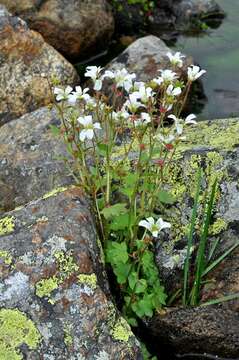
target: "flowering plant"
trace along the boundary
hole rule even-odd
[[[111,71],[94,66],[87,67],[85,75],[91,79],[93,86],[91,91],[87,88],[83,89],[79,86],[74,90],[68,86],[64,89],[56,87],[54,91],[57,107],[62,120],[62,133],[68,149],[75,161],[74,175],[78,183],[91,198],[100,236],[106,256],[106,262],[110,264],[119,285],[123,302],[122,311],[131,325],[137,325],[137,317],[152,316],[155,309],[159,311],[166,301],[165,288],[161,285],[157,267],[154,261],[153,249],[154,243],[163,231],[169,231],[171,224],[160,217],[164,204],[174,203],[174,198],[165,189],[170,172],[170,166],[178,144],[185,139],[184,130],[187,125],[196,124],[195,115],[191,114],[184,120],[180,117],[192,82],[205,73],[198,66],[188,67],[188,78],[186,82],[180,79],[180,69],[183,65],[183,56],[179,53],[174,54],[169,53],[168,57],[173,69],[160,70],[159,76],[146,83],[136,81],[136,74],[129,74],[126,69]],[[101,89],[106,78],[112,82],[112,96],[110,101]],[[167,118],[171,120],[171,126],[164,126]],[[117,105],[119,96],[123,99],[123,105]]]

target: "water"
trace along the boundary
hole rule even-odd
[[[203,119],[224,118],[232,116],[239,116],[239,0],[217,0],[217,2],[227,14],[227,15],[218,29],[211,29],[206,33],[197,37],[183,35],[179,36],[178,40],[173,48],[193,56],[194,60],[203,68],[207,70],[207,74],[202,79],[205,94],[208,100],[203,108],[200,109],[199,118]]]
[[[207,70],[207,74],[202,77],[202,81],[204,90],[207,100],[193,101],[189,109],[198,115],[198,120],[225,118],[235,116],[239,116],[239,0],[217,0],[217,2],[226,13],[226,17],[218,28],[211,28],[204,32],[198,35],[188,34],[180,34],[176,42],[171,48],[182,52],[193,57],[195,62],[199,64],[202,68]],[[88,59],[86,63],[76,65],[78,72],[82,75],[86,65],[105,65],[125,49],[119,41],[114,41],[108,52],[95,59]],[[153,34],[160,37],[162,34],[160,28],[158,33],[154,31]],[[143,36],[138,34],[134,34],[137,36]]]

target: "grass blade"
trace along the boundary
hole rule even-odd
[[[198,304],[199,300],[202,275],[205,269],[205,253],[208,236],[209,227],[212,214],[214,201],[217,187],[217,179],[216,179],[213,184],[212,189],[209,200],[205,209],[206,214],[202,229],[203,229],[201,234],[198,251],[197,250],[196,267],[196,271],[194,279],[194,282],[192,290],[192,294],[190,302],[190,304],[194,306]]]
[[[210,262],[212,258],[219,243],[220,239],[219,237],[217,238],[216,238],[211,247],[209,253],[207,261],[208,259],[208,263]]]
[[[237,242],[230,248],[226,251],[218,258],[205,269],[202,275],[203,276],[204,276],[214,269],[217,265],[223,261],[235,248],[239,246],[239,241]]]
[[[183,293],[183,305],[186,306],[188,301],[187,296],[188,287],[188,283],[190,272],[190,261],[191,249],[193,241],[193,235],[195,230],[195,226],[197,214],[198,205],[200,190],[201,188],[202,172],[200,168],[197,173],[196,184],[196,191],[194,199],[194,203],[192,213],[190,225],[190,230],[188,236],[187,249],[187,253],[185,262],[184,267],[184,272]]]
[[[207,302],[200,304],[200,306],[206,306],[213,305],[228,301],[238,299],[239,297],[239,293],[234,293],[236,294],[232,294],[225,296],[224,296],[220,298],[211,300]]]

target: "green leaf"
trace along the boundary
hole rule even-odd
[[[133,311],[135,312],[138,317],[142,318],[143,316],[147,316],[152,317],[154,307],[152,301],[152,295],[146,294],[145,294],[143,298],[137,302],[133,303],[132,306]]]
[[[160,190],[162,191],[159,191],[158,196],[159,201],[165,204],[171,204],[175,203],[176,200],[175,199],[170,193],[164,190]]]
[[[136,294],[143,293],[144,293],[147,288],[147,283],[145,279],[141,279],[137,281],[135,291]]]
[[[127,321],[131,326],[136,327],[138,326],[138,323],[136,319],[131,317],[126,319],[128,320]]]
[[[113,268],[114,274],[115,274],[117,278],[117,282],[120,284],[122,284],[126,283],[127,279],[128,279],[128,275],[130,271],[131,267],[131,265],[127,263],[119,262]]]
[[[50,125],[50,127],[51,131],[54,136],[59,136],[60,132],[60,130],[57,126],[53,125]]]
[[[128,260],[129,256],[127,250],[127,246],[125,242],[120,243],[114,242],[109,242],[106,251],[106,261],[112,264],[119,264],[121,263],[126,264]]]
[[[108,145],[104,144],[100,143],[102,144],[98,144],[97,147],[99,155],[100,155],[104,157],[107,155],[108,147]]]
[[[133,291],[134,291],[136,283],[137,283],[138,277],[137,273],[135,272],[131,272],[128,279],[130,289]]]
[[[158,309],[162,307],[162,305],[166,305],[167,294],[165,293],[164,288],[162,285],[161,287],[159,283],[158,285],[154,287],[153,292],[153,303],[155,308]]]
[[[105,218],[107,220],[119,215],[123,214],[127,212],[126,205],[125,203],[120,203],[107,207],[105,207],[101,212]]]
[[[115,218],[114,219],[110,225],[110,229],[114,231],[123,230],[127,228],[128,228],[129,222],[129,214],[127,213],[120,215]]]

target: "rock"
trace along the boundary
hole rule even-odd
[[[107,69],[112,70],[126,68],[131,74],[132,72],[136,73],[137,79],[139,81],[148,81],[157,76],[159,76],[159,70],[167,68],[169,65],[169,61],[166,56],[167,52],[175,53],[169,48],[166,45],[162,40],[155,36],[151,35],[140,38],[127,47],[126,50],[113,60],[107,65]],[[182,69],[182,73],[184,73],[187,66],[192,63],[192,57],[186,57],[185,65]]]
[[[24,21],[17,17],[11,16],[7,11],[4,6],[0,5],[0,80],[1,84],[0,89],[0,125],[21,115],[34,110],[41,106],[49,104],[52,100],[49,82],[51,83],[51,78],[57,78],[61,84],[71,84],[78,81],[78,76],[73,66],[69,63],[55,50],[44,41],[41,35],[29,29]]]
[[[0,136],[0,210],[11,210],[32,200],[39,198],[45,193],[51,191],[53,188],[72,184],[73,180],[63,160],[58,158],[67,156],[64,144],[61,142],[59,137],[54,137],[49,125],[60,125],[60,121],[55,111],[47,108],[41,108],[1,127]]]
[[[173,6],[173,11],[177,19],[177,22],[182,24],[182,25],[186,22],[192,22],[196,20],[211,18],[221,18],[225,16],[225,14],[221,8],[216,2],[215,0],[186,0],[178,1],[176,0]]]
[[[125,320],[117,312],[110,298],[107,280],[103,270],[103,261],[98,243],[93,220],[85,200],[82,196],[81,189],[73,188],[63,191],[57,190],[34,202],[30,203],[21,209],[4,214],[0,221],[0,333],[1,355],[3,359],[54,359],[70,360],[141,359],[139,343],[134,336]]]
[[[238,137],[239,125],[239,119],[234,118],[215,121],[203,121],[195,128],[189,128],[186,133],[187,141],[180,146],[176,153],[177,160],[170,166],[168,179],[173,179],[166,184],[167,190],[175,196],[176,204],[167,207],[162,215],[164,219],[171,222],[172,228],[169,235],[157,241],[156,259],[162,280],[171,295],[181,286],[183,273],[183,265],[186,254],[186,235],[192,211],[196,175],[199,167],[203,169],[204,175],[202,200],[208,184],[212,184],[217,176],[219,183],[219,188],[217,194],[217,201],[214,207],[213,219],[209,229],[208,250],[218,240],[218,244],[214,260],[221,255],[234,244],[238,243],[239,235],[239,190],[238,185],[239,163],[239,141]],[[239,299],[212,306],[192,308],[175,308],[167,310],[165,315],[158,315],[148,323],[148,332],[153,337],[153,343],[164,343],[168,346],[172,346],[175,352],[180,354],[195,353],[207,353],[224,358],[233,358],[239,356]],[[239,247],[212,272],[206,276],[211,282],[203,287],[201,294],[201,302],[203,303],[229,295],[239,293]]]
[[[49,0],[45,1],[25,0],[3,0],[2,3],[6,5],[9,10],[20,15],[23,19],[27,21],[30,27],[42,34],[45,40],[63,54],[65,57],[77,59],[91,56],[103,51],[108,45],[114,30],[114,18],[111,9],[106,0],[85,1],[79,0]]]

